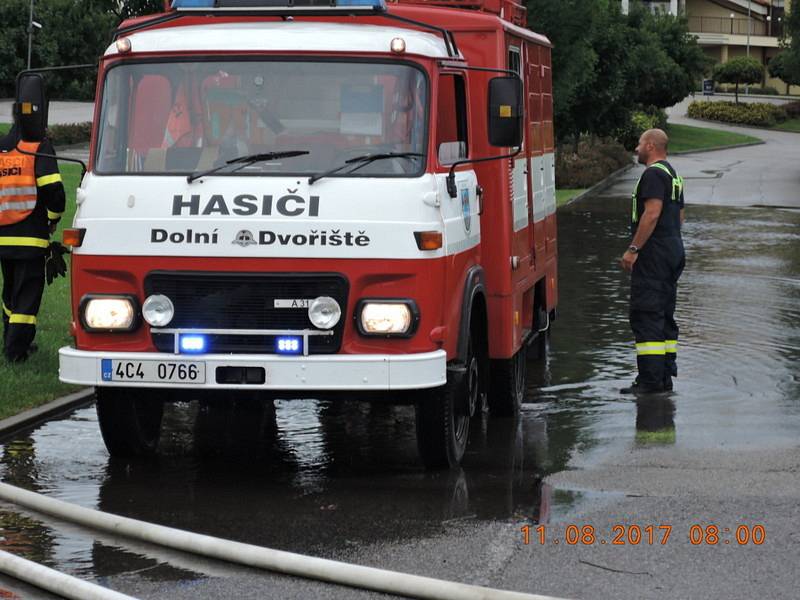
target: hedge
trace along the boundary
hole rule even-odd
[[[766,103],[744,103],[736,104],[732,102],[697,101],[690,104],[687,113],[688,117],[739,124],[770,127],[787,119],[787,112],[783,107]]]
[[[793,101],[782,106],[786,113],[789,118],[793,119],[800,118],[800,101]]]
[[[617,170],[631,162],[631,154],[618,142],[611,140],[599,140],[592,144],[589,138],[583,138],[578,147],[578,153],[574,152],[572,144],[559,145],[556,151],[556,169],[555,176],[557,188],[589,188]]]
[[[56,124],[48,126],[48,137],[55,147],[84,143],[88,143],[90,139],[92,127],[92,122],[85,122],[83,123],[61,124]]]

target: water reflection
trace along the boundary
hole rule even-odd
[[[636,402],[636,442],[642,445],[653,445],[674,444],[676,439],[676,432],[674,420],[676,407],[672,399],[664,395],[656,395],[649,398],[639,398]]]
[[[540,522],[564,519],[584,502],[597,499],[594,491],[550,489],[543,481],[547,474],[608,459],[620,452],[645,452],[652,446],[704,449],[721,445],[795,446],[800,426],[800,250],[800,213],[784,211],[690,208],[685,237],[690,262],[680,286],[678,317],[683,332],[679,359],[682,372],[672,395],[634,402],[619,395],[619,388],[632,379],[635,361],[627,317],[627,276],[617,269],[618,253],[628,242],[626,201],[577,205],[559,216],[560,306],[545,360],[530,362],[528,397],[519,420],[476,417],[462,470],[426,474],[417,461],[413,407],[305,401],[277,402],[272,406],[237,403],[176,404],[166,410],[160,457],[151,461],[111,461],[102,445],[93,407],[3,444],[0,465],[3,480],[83,505],[181,528],[287,550],[336,557],[351,547],[387,540],[402,541],[435,536],[455,522],[477,520]],[[153,580],[195,579],[231,568],[39,521],[6,507],[0,515],[0,527],[7,542],[23,555],[89,578],[131,573]]]

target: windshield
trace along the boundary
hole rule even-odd
[[[309,175],[335,168],[349,158],[376,153],[425,153],[427,101],[427,80],[422,70],[400,63],[306,61],[302,60],[247,60],[229,61],[124,63],[109,70],[105,79],[95,172],[106,174],[188,174],[217,167],[234,158],[252,154],[307,150],[308,154],[248,165],[235,174]],[[425,161],[393,158],[370,163],[351,176],[414,176],[422,174]]]

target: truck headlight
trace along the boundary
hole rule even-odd
[[[171,300],[167,296],[160,294],[154,294],[147,297],[142,306],[142,314],[145,321],[153,327],[164,327],[169,324],[174,316],[174,306]]]
[[[374,300],[361,300],[357,314],[359,331],[364,335],[389,336],[410,336],[413,332],[419,319],[419,314],[415,303],[410,300],[392,300],[388,301]]]
[[[134,297],[122,296],[85,296],[81,304],[81,316],[84,327],[89,331],[132,331],[136,326],[136,306]]]
[[[311,301],[308,310],[308,315],[309,319],[314,326],[320,329],[331,329],[339,322],[341,315],[341,308],[338,302],[333,298],[326,296],[320,296]]]

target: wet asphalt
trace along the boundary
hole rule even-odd
[[[800,441],[800,211],[689,206],[685,235],[689,265],[680,283],[678,319],[680,325],[679,376],[674,393],[635,402],[617,391],[633,378],[634,352],[627,321],[627,280],[615,263],[627,240],[627,201],[604,198],[576,203],[559,212],[560,304],[546,359],[529,362],[529,392],[520,419],[477,418],[462,469],[430,474],[417,465],[412,408],[352,403],[281,400],[256,428],[248,415],[201,411],[191,404],[172,405],[166,414],[160,456],[154,461],[113,461],[106,455],[92,406],[5,442],[0,449],[1,480],[92,508],[249,543],[469,583],[572,598],[796,598],[800,582]],[[140,598],[377,598],[385,596],[249,570],[91,532],[6,506],[0,506],[0,548]],[[31,591],[0,579],[0,587],[23,597],[49,597]],[[738,543],[735,533],[753,535],[765,531],[764,543]],[[594,538],[575,540],[572,526],[594,528]],[[699,544],[689,538],[695,524],[703,529]],[[719,526],[719,537],[709,536],[708,525]],[[634,544],[634,524],[645,534]],[[526,546],[521,527],[532,533]],[[621,530],[624,544],[612,543]],[[543,523],[545,543],[537,537]]]

